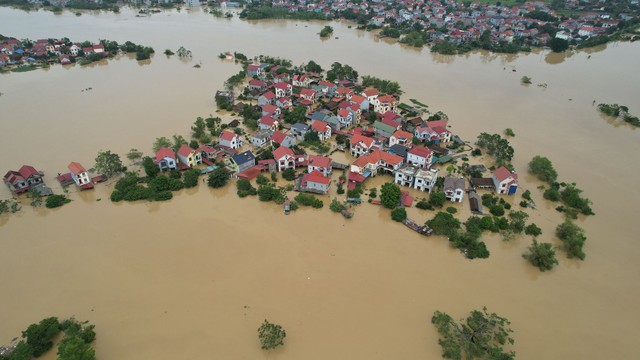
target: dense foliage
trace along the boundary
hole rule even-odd
[[[554,251],[551,243],[538,243],[536,239],[534,238],[532,243],[529,247],[527,253],[523,254],[524,258],[530,261],[531,264],[539,268],[539,270],[543,272],[547,270],[550,270],[559,263],[555,257],[555,251]]]
[[[399,207],[391,211],[391,219],[397,222],[401,222],[404,221],[407,217],[407,213],[405,208],[403,207]]]
[[[317,198],[313,195],[312,194],[300,193],[294,199],[297,203],[303,206],[310,206],[314,208],[322,208],[324,204],[323,201]]]
[[[66,197],[65,195],[53,194],[47,197],[45,201],[45,206],[48,208],[55,208],[63,206],[65,204],[70,202],[71,200],[67,198]]]
[[[496,164],[500,166],[508,164],[512,159],[514,155],[514,150],[507,140],[503,138],[498,134],[489,134],[482,132],[478,137],[476,144],[479,147],[485,149],[488,154],[496,159]]]
[[[380,197],[382,205],[389,209],[393,209],[397,207],[400,202],[401,196],[401,192],[400,188],[396,183],[389,182],[382,185],[381,189],[381,193]]]
[[[218,168],[209,174],[207,182],[208,186],[214,188],[220,188],[226,185],[229,179],[229,173],[223,168]]]
[[[569,220],[567,220],[562,224],[558,225],[556,229],[556,235],[562,242],[562,248],[567,254],[567,258],[577,258],[583,261],[586,256],[582,249],[586,240],[586,237],[583,229]]]
[[[265,319],[261,326],[258,329],[258,337],[260,341],[262,349],[267,350],[273,349],[279,346],[284,345],[284,339],[286,336],[286,332],[281,325],[271,323]]]
[[[100,174],[110,177],[118,173],[122,172],[124,168],[120,159],[119,155],[110,151],[100,151],[95,159],[95,170]]]
[[[550,160],[548,158],[541,156],[534,156],[529,163],[529,172],[533,175],[537,176],[541,180],[550,183],[550,184],[556,181],[558,175]]]
[[[488,313],[486,307],[481,311],[475,310],[465,319],[461,319],[459,323],[453,320],[451,316],[443,312],[435,311],[431,320],[440,335],[439,343],[442,348],[442,354],[443,358],[458,360],[467,359],[494,359],[507,360],[515,358],[515,351],[505,351],[503,347],[508,344],[513,344],[514,340],[511,337],[510,321],[494,313]]]

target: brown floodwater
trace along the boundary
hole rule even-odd
[[[313,59],[326,68],[336,61],[354,66],[361,73],[399,81],[407,99],[415,98],[449,114],[453,131],[469,141],[482,131],[499,132],[508,127],[514,129],[515,166],[521,175],[521,188],[531,190],[539,208],[529,214],[543,230],[542,241],[558,242],[551,234],[562,218],[542,198],[536,181],[526,174],[526,163],[536,154],[550,157],[564,181],[575,181],[592,201],[596,216],[578,220],[588,233],[585,262],[569,260],[559,253],[560,266],[543,274],[520,258],[531,240],[523,237],[505,244],[497,235],[484,237],[492,256],[486,260],[467,261],[441,237],[424,238],[389,220],[388,210],[363,203],[349,221],[327,209],[302,209],[286,217],[279,206],[236,197],[233,185],[217,191],[201,186],[180,192],[168,203],[112,204],[106,184],[92,192],[70,192],[71,203],[55,210],[24,208],[19,214],[0,216],[0,343],[7,343],[29,324],[51,315],[89,320],[97,326],[96,352],[101,359],[206,359],[213,358],[346,359],[437,358],[441,352],[429,316],[438,309],[459,317],[484,306],[512,320],[518,356],[527,359],[629,359],[638,353],[640,249],[633,224],[638,215],[640,131],[599,115],[592,101],[626,104],[634,114],[640,113],[637,43],[620,43],[563,55],[543,51],[509,56],[477,52],[459,56],[444,56],[374,39],[373,35],[334,22],[334,38],[322,41],[317,34],[324,24],[317,22],[280,21],[246,22],[236,19],[216,19],[198,10],[174,11],[139,18],[128,8],[119,13],[30,13],[0,7],[0,34],[31,39],[68,36],[73,40],[129,40],[156,48],[156,55],[145,63],[125,57],[86,67],[74,66],[0,75],[0,171],[30,164],[47,173],[46,182],[59,192],[53,178],[74,160],[90,168],[99,149],[108,149],[123,154],[135,147],[149,155],[154,138],[187,133],[194,118],[215,113],[213,94],[240,67],[216,58],[223,51],[282,56],[298,64]],[[285,346],[269,353],[260,350],[255,331],[264,318],[282,324],[288,332]],[[167,57],[161,52],[183,46],[194,53],[190,62]],[[422,222],[433,213],[411,208],[410,217]],[[366,186],[379,188],[388,178],[378,177]],[[533,85],[520,85],[522,75],[532,77]],[[458,206],[463,217],[469,215],[467,202]],[[0,187],[0,198],[10,197],[7,187]]]

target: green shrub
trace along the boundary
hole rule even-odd
[[[185,189],[186,188],[191,188],[197,186],[199,177],[201,172],[197,169],[190,169],[186,171],[185,171],[183,176],[184,178],[183,180]]]
[[[497,216],[499,217],[504,215],[505,211],[503,207],[499,205],[494,205],[490,206],[490,213],[495,216]]]
[[[403,207],[399,207],[391,211],[391,219],[397,222],[401,222],[404,221],[407,217],[406,209]]]
[[[153,194],[153,200],[156,201],[164,201],[172,199],[173,195],[171,191],[167,190],[163,191],[157,192]]]
[[[53,194],[54,195],[50,195],[46,198],[45,205],[48,208],[56,208],[62,206],[72,200],[68,199],[63,195],[59,195]]]
[[[447,206],[446,211],[451,214],[455,214],[457,211],[458,210],[454,207],[448,207]]]

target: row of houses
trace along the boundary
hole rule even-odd
[[[94,54],[101,55],[106,57],[110,55],[100,43],[93,44],[83,43],[84,44],[70,42],[68,39],[39,39],[34,42],[28,40],[24,42],[15,38],[4,38],[4,40],[0,40],[0,67],[4,66],[28,64],[39,63],[50,63],[71,64],[78,58]]]
[[[570,19],[569,23],[562,21],[565,17],[554,9],[550,3],[541,1],[526,1],[521,4],[505,5],[480,2],[464,2],[452,0],[428,0],[424,1],[402,0],[391,2],[383,2],[375,0],[358,2],[325,0],[296,1],[292,0],[272,0],[272,6],[285,8],[290,12],[320,12],[328,18],[341,18],[347,15],[351,18],[354,13],[369,20],[368,24],[374,26],[393,26],[409,30],[421,29],[426,31],[431,41],[447,41],[458,44],[479,40],[485,34],[489,33],[489,38],[493,43],[511,42],[518,38],[533,45],[545,45],[556,32],[562,31],[571,37],[588,37],[607,33],[610,29],[614,28],[623,20],[629,20],[637,17],[637,10],[632,3],[623,3],[613,12],[613,7],[609,7],[607,12],[601,0],[566,1],[562,10],[572,10],[581,13],[574,19]],[[539,13],[546,13],[550,17],[540,17]],[[555,18],[560,20],[550,21]]]

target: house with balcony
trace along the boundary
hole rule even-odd
[[[154,163],[160,168],[160,172],[173,170],[177,168],[177,161],[175,153],[170,149],[165,147],[161,147],[156,153]]]

